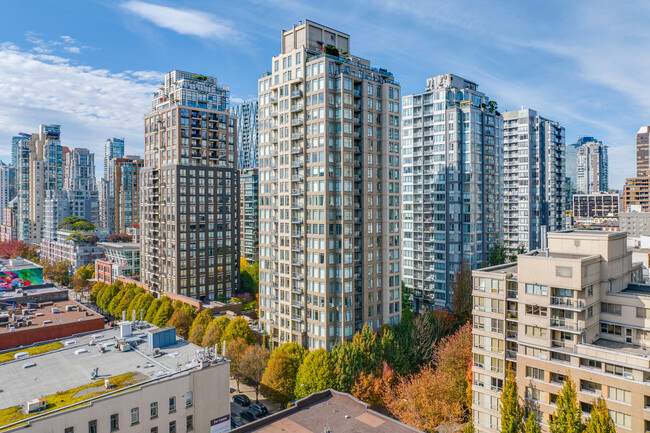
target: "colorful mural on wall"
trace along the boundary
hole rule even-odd
[[[31,268],[14,271],[6,270],[6,267],[5,270],[0,270],[0,290],[13,290],[18,288],[22,288],[43,283],[43,268]]]

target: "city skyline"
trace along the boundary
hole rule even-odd
[[[0,147],[0,158],[8,163],[10,138],[20,131],[31,131],[40,123],[58,123],[66,126],[61,142],[68,147],[85,147],[100,156],[102,143],[111,136],[126,137],[126,153],[137,154],[142,146],[142,117],[147,111],[152,92],[157,88],[164,73],[175,68],[206,71],[231,86],[233,103],[256,98],[256,79],[269,68],[265,60],[278,49],[277,33],[306,18],[338,28],[347,28],[354,22],[356,38],[352,49],[393,71],[405,94],[416,93],[424,79],[441,74],[453,73],[482,84],[482,89],[500,104],[500,112],[532,107],[566,126],[567,144],[575,141],[579,135],[592,135],[612,147],[610,187],[621,189],[635,151],[635,134],[650,114],[642,78],[647,60],[630,52],[645,45],[650,37],[633,24],[614,34],[623,22],[640,19],[643,4],[628,4],[615,8],[555,4],[553,20],[530,20],[536,13],[548,18],[548,13],[526,5],[498,5],[472,12],[475,19],[462,20],[464,5],[395,4],[387,1],[369,10],[359,3],[352,3],[345,17],[335,15],[336,7],[321,10],[307,4],[297,7],[290,2],[215,5],[200,0],[182,8],[172,3],[126,1],[114,5],[98,1],[81,9],[59,4],[61,20],[51,24],[52,5],[30,11],[30,21],[11,19],[26,13],[24,4],[10,4],[6,9],[7,23],[0,32],[0,75],[8,90],[1,97],[5,107],[0,137],[8,145]],[[169,51],[183,44],[189,48],[170,61]],[[405,50],[406,46],[427,46],[428,50]],[[54,79],[70,86],[51,86]],[[617,60],[600,65],[601,58]],[[379,28],[386,38],[375,38]],[[621,106],[620,115],[610,109]],[[260,13],[248,14],[252,6]],[[104,175],[98,166],[97,177]]]

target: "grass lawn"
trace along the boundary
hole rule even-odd
[[[55,409],[60,408],[125,387],[141,381],[144,379],[143,375],[131,372],[109,378],[109,380],[112,386],[111,389],[104,389],[104,379],[92,383],[61,392],[45,397],[47,405],[46,409],[40,412],[44,413]],[[0,410],[0,426],[3,426],[22,419],[39,414],[37,411],[26,416],[20,406],[16,406]],[[88,388],[97,388],[90,390]],[[0,430],[5,430],[1,427]]]
[[[37,346],[4,353],[0,354],[0,363],[6,362],[14,359],[14,354],[21,352],[27,352],[31,355],[35,355],[59,349],[64,346],[61,342],[56,342]]]

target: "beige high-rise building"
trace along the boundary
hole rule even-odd
[[[513,363],[520,394],[528,409],[534,409],[543,432],[548,432],[549,417],[556,409],[555,403],[565,377],[570,376],[576,384],[579,402],[586,420],[595,399],[604,398],[618,432],[644,433],[650,430],[650,413],[646,409],[650,404],[650,286],[641,282],[641,264],[632,264],[632,252],[626,248],[626,233],[591,231],[562,231],[548,234],[548,248],[518,256],[517,262],[474,271],[473,348],[473,412],[474,424],[478,432],[496,432],[500,429],[499,401],[508,362]]]
[[[371,67],[370,62],[352,55],[349,35],[306,20],[281,33],[281,52],[272,58],[270,71],[259,80],[259,107],[260,297],[260,322],[275,344],[293,340],[309,348],[332,348],[335,343],[348,339],[366,323],[375,328],[400,321],[399,236],[400,181],[399,170],[400,86],[389,71]]]
[[[639,177],[645,176],[650,169],[650,126],[645,126],[640,128],[636,136],[636,176]]]
[[[174,293],[211,301],[221,294],[228,298],[237,291],[239,283],[239,208],[239,180],[236,165],[236,119],[228,113],[229,89],[217,83],[217,78],[176,70],[165,75],[163,87],[153,96],[152,113],[145,115],[145,155],[140,177],[141,211],[141,267],[142,281],[154,291]]]

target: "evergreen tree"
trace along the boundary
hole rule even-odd
[[[617,433],[612,419],[611,418],[605,402],[603,399],[598,399],[593,405],[590,420],[586,427],[585,433]]]
[[[153,299],[149,306],[145,312],[145,321],[153,324],[153,321],[158,310],[162,302],[160,298],[156,299]]]
[[[575,385],[571,378],[567,375],[562,388],[556,400],[556,409],[549,422],[550,433],[582,433],[585,428],[581,418],[581,410],[577,401],[577,397]]]
[[[458,325],[461,326],[468,322],[471,318],[472,304],[472,272],[470,267],[466,262],[461,262],[460,269],[457,270],[455,274],[454,279],[451,284],[452,288],[452,297],[450,305],[450,311],[456,319]]]
[[[404,353],[392,330],[388,329],[384,333],[381,339],[382,355],[383,360],[398,371],[401,374],[406,374],[408,371],[408,367]]]
[[[507,375],[500,398],[501,402],[500,412],[501,416],[501,433],[518,433],[522,430],[524,412],[519,400],[518,389],[514,373],[511,365],[509,362],[507,370]]]
[[[532,410],[525,424],[525,426],[524,433],[540,433],[540,429],[536,421],[534,412]]]

